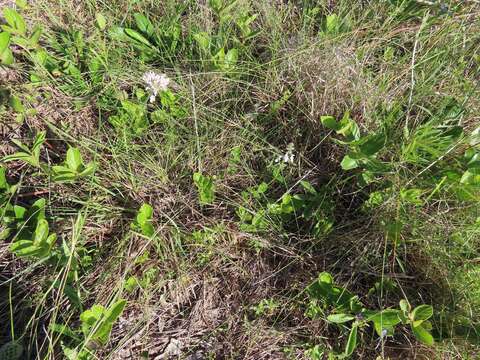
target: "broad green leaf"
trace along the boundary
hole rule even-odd
[[[432,334],[431,336],[430,332],[420,325],[418,326],[412,326],[412,329],[413,333],[418,340],[423,343],[429,346],[431,346],[434,344],[434,340]]]
[[[43,242],[44,243],[48,236],[49,230],[48,222],[44,219],[40,219],[37,224],[37,226],[35,232],[35,236],[33,242],[34,245],[41,246]]]
[[[374,314],[367,318],[368,321],[372,321],[374,323],[374,327],[376,331],[379,336],[383,336],[383,330],[387,330],[388,335],[392,335],[393,327],[401,322],[401,321],[398,315],[399,311],[394,309],[385,309],[387,310],[380,311]]]
[[[224,60],[226,65],[230,67],[234,66],[237,62],[238,58],[238,51],[236,48],[232,48],[226,53],[225,58]]]
[[[209,51],[211,39],[207,32],[198,32],[193,35],[194,40],[196,41],[202,50],[208,53]]]
[[[339,124],[333,116],[321,116],[320,120],[323,126],[327,127],[329,129],[337,131],[340,129],[340,125]]]
[[[339,324],[343,323],[348,322],[355,319],[355,316],[353,316],[349,314],[332,314],[327,317],[327,319],[328,321],[334,323],[339,323]]]
[[[5,7],[3,11],[3,14],[5,19],[10,26],[17,34],[21,35],[25,35],[26,33],[26,25],[25,21],[21,15],[15,10],[13,8]]]
[[[327,272],[321,272],[318,277],[318,281],[325,284],[333,284],[333,278],[331,274]]]
[[[402,311],[409,312],[411,308],[410,304],[409,303],[406,299],[401,299],[399,303],[400,308]]]
[[[102,13],[96,13],[95,17],[96,21],[96,24],[99,30],[104,31],[106,27],[107,23],[107,21],[105,17]]]
[[[42,29],[40,26],[36,26],[32,33],[32,34],[29,39],[30,47],[35,48],[40,40],[40,36],[42,35]]]
[[[80,171],[80,169],[83,165],[83,160],[80,151],[76,148],[70,147],[67,152],[66,159],[66,163],[70,169],[76,172]]]
[[[386,138],[384,134],[375,134],[377,135],[372,135],[368,136],[368,138],[364,143],[359,146],[360,152],[366,156],[371,156],[375,154],[383,148],[385,144],[386,140]]]
[[[341,164],[342,169],[347,170],[349,170],[357,168],[359,165],[357,160],[353,158],[348,154],[346,155],[345,155],[341,162],[340,166]]]
[[[16,96],[11,96],[9,100],[9,103],[10,107],[16,112],[18,113],[22,113],[26,110],[25,109],[20,99]]]
[[[337,30],[339,26],[339,19],[337,14],[331,14],[326,16],[326,29],[327,33],[335,33]]]
[[[139,13],[135,13],[134,16],[136,23],[137,26],[140,31],[149,36],[149,37],[153,35],[155,30],[153,25],[149,19],[145,16],[144,15]]]
[[[350,357],[353,353],[357,345],[357,341],[358,327],[355,323],[351,328],[350,332],[346,346],[345,351],[345,355]]]
[[[137,220],[140,224],[146,223],[144,222],[150,221],[153,215],[153,208],[151,205],[147,204],[142,204],[142,205],[138,211]]]
[[[433,307],[429,305],[420,305],[413,310],[412,315],[414,321],[422,320],[428,320],[432,315],[433,317]]]
[[[2,53],[7,49],[8,49],[10,42],[10,34],[6,32],[1,32],[0,35],[0,53]]]
[[[135,30],[126,28],[127,29],[124,29],[125,34],[132,39],[140,43],[149,47],[152,47],[152,45],[149,41],[148,39],[147,39],[142,35],[136,31]]]
[[[9,49],[7,49],[2,52],[0,52],[0,64],[7,65],[11,65],[14,63],[14,59],[12,51]]]
[[[86,165],[84,169],[79,175],[79,176],[84,177],[91,175],[95,171],[96,167],[94,163],[90,163]]]

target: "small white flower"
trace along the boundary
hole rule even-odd
[[[294,150],[294,145],[293,143],[289,143],[287,147],[287,152],[286,150],[285,154],[278,156],[275,161],[275,162],[279,163],[277,162],[283,161],[284,163],[288,163],[293,164],[294,162],[295,157]]]
[[[159,74],[152,71],[149,71],[144,74],[142,78],[146,85],[146,89],[150,94],[149,100],[152,104],[155,100],[158,92],[167,90],[170,80],[165,74]]]

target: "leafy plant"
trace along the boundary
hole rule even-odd
[[[0,35],[0,64],[3,65],[9,65],[13,64],[14,60],[13,54],[10,48],[9,49],[11,35],[7,32],[1,32]]]
[[[67,152],[65,161],[63,165],[52,166],[52,170],[54,175],[54,181],[61,182],[71,182],[83,177],[91,175],[95,170],[95,164],[91,162],[87,164],[84,164],[80,151],[76,148],[70,147]]]
[[[56,234],[49,234],[49,229],[48,222],[44,219],[39,219],[35,230],[28,239],[25,232],[21,232],[22,236],[17,237],[10,247],[10,251],[19,257],[31,257],[44,258],[50,255],[53,246],[57,238]]]
[[[333,283],[333,277],[328,273],[324,272],[319,275],[318,279],[307,288],[307,292],[309,296],[310,300],[307,310],[307,315],[314,318],[323,315],[328,308],[332,309],[327,318],[329,322],[337,324],[343,328],[350,324],[348,339],[343,353],[336,356],[342,358],[348,357],[352,355],[358,343],[358,331],[372,323],[377,335],[382,338],[393,335],[395,327],[399,324],[410,325],[413,333],[417,339],[427,345],[433,345],[434,341],[430,331],[432,328],[431,324],[428,320],[433,314],[433,308],[428,305],[421,305],[413,309],[405,299],[400,302],[400,309],[369,310],[364,307],[357,296],[345,289]]]
[[[108,308],[98,304],[93,305],[90,309],[85,310],[80,316],[81,327],[81,331],[73,331],[67,326],[55,324],[53,328],[55,331],[67,336],[80,343],[77,347],[71,348],[64,345],[62,346],[65,357],[69,360],[87,360],[93,357],[91,350],[96,349],[107,344],[110,338],[111,331],[114,324],[121,315],[126,305],[126,300],[122,299],[110,305]],[[77,334],[80,333],[81,337]]]
[[[18,188],[18,185],[12,185],[8,183],[6,175],[6,170],[4,167],[0,166],[0,207],[2,207],[7,203],[9,202],[10,198],[14,195]]]
[[[215,198],[215,186],[214,181],[212,177],[206,176],[198,172],[193,174],[193,180],[196,186],[198,191],[200,204],[205,205],[212,204]]]
[[[8,201],[1,209],[1,222],[4,227],[0,234],[0,239],[7,239],[10,235],[14,234],[17,239],[32,239],[33,233],[37,229],[37,224],[40,220],[45,219],[45,199],[38,199],[28,209],[19,205],[13,205]]]
[[[135,25],[135,29],[127,27],[114,27],[110,33],[113,38],[129,43],[136,49],[142,60],[150,61],[158,58],[162,58],[170,62],[174,62],[174,57],[182,48],[183,43],[181,38],[182,33],[179,20],[184,7],[180,6],[174,11],[163,17],[159,23],[154,25],[146,15],[139,13],[134,13]]]
[[[22,15],[18,13],[15,9],[9,7],[5,7],[3,11],[3,15],[7,24],[0,25],[4,32],[1,34],[6,33],[12,37],[9,39],[12,43],[25,49],[33,49],[37,48],[40,37],[42,33],[42,29],[40,26],[36,26],[29,35],[27,32],[27,27],[26,22]],[[11,51],[7,58],[10,58]],[[11,59],[13,63],[13,58],[11,58]],[[9,65],[7,61],[6,65]],[[2,46],[0,46],[1,51]]]
[[[35,137],[31,148],[30,148],[19,141],[15,139],[12,140],[13,143],[19,147],[22,151],[6,156],[2,160],[3,162],[18,161],[18,160],[23,161],[37,168],[41,168],[40,159],[40,153],[41,147],[45,141],[46,137],[46,132],[41,130]]]
[[[123,100],[121,103],[122,106],[117,115],[110,116],[108,120],[117,130],[125,132],[134,135],[139,135],[143,133],[147,128],[149,124],[146,105],[137,103],[127,100]]]
[[[131,228],[135,230],[139,231],[144,235],[149,237],[153,236],[155,231],[152,223],[153,217],[153,209],[151,205],[147,204],[143,204],[140,208],[136,216],[135,221],[131,224]]]

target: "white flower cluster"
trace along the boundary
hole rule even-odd
[[[285,162],[283,163],[288,163],[293,164],[295,156],[294,151],[294,145],[293,143],[289,143],[287,146],[287,150],[284,155],[279,155],[276,159],[276,161],[277,163],[281,161]]]
[[[149,71],[144,74],[142,78],[146,85],[146,91],[148,91],[150,95],[149,101],[152,103],[155,101],[157,94],[161,91],[165,91],[170,83],[170,79],[164,74],[159,74],[152,71]]]

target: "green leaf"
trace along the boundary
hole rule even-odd
[[[198,172],[193,174],[193,180],[198,190],[199,196],[199,200],[202,205],[213,204],[215,197],[215,186],[212,177],[205,176]]]
[[[325,284],[333,284],[333,278],[331,274],[327,272],[321,272],[318,277],[318,281]]]
[[[427,320],[431,317],[433,316],[433,307],[429,305],[420,305],[414,309],[412,313],[412,317],[414,321],[422,321]]]
[[[387,335],[393,335],[393,327],[401,322],[399,315],[399,311],[394,309],[385,309],[387,310],[380,311],[372,315],[367,318],[368,321],[372,321],[374,323],[374,327],[378,335],[382,337],[383,335],[383,330],[387,330]]]
[[[417,325],[419,326],[412,326],[412,329],[413,333],[417,339],[418,340],[423,343],[429,346],[431,346],[435,343],[433,337],[428,330],[427,330],[421,325]]]
[[[228,67],[232,67],[237,63],[238,57],[238,51],[236,48],[232,48],[226,53],[224,61],[225,61],[225,63]]]
[[[10,34],[6,32],[1,32],[0,35],[0,53],[2,53],[6,50],[8,49],[10,42]]]
[[[209,51],[211,39],[209,34],[205,32],[198,32],[193,35],[194,40],[197,42],[199,46],[204,52],[209,53]]]
[[[135,30],[126,28],[124,31],[127,36],[136,41],[151,48],[152,46],[148,39],[147,39],[142,35],[136,31]]]
[[[66,163],[70,169],[76,172],[80,172],[79,171],[83,165],[83,160],[80,151],[76,148],[70,147],[67,152],[66,159]]]
[[[386,140],[386,138],[384,134],[378,134],[374,135],[369,135],[364,143],[359,146],[359,149],[361,153],[368,157],[374,155],[384,147]]]
[[[323,126],[324,126],[332,130],[338,131],[340,129],[340,125],[339,124],[333,116],[321,116],[320,120]]]
[[[109,307],[106,313],[106,321],[112,324],[115,322],[122,313],[126,305],[127,301],[123,299],[121,299]]]
[[[35,232],[35,236],[33,242],[34,245],[40,246],[44,243],[48,236],[49,230],[48,222],[44,219],[40,219],[37,224],[37,226]]]
[[[149,36],[149,37],[153,35],[155,30],[153,25],[149,19],[145,16],[139,13],[135,13],[134,16],[136,23],[137,26],[140,31]]]
[[[345,155],[341,162],[340,166],[341,164],[342,169],[347,170],[349,170],[357,168],[359,165],[357,160],[353,158],[348,154],[346,155]]]
[[[27,0],[16,0],[16,2],[15,3],[17,7],[21,9],[25,9],[27,6],[28,5]]]
[[[107,21],[105,17],[102,13],[96,13],[96,17],[95,15],[96,20],[96,24],[99,30],[104,31],[106,27],[107,23]]]
[[[345,351],[345,355],[350,357],[353,353],[357,345],[357,341],[358,327],[355,323],[350,331],[350,332],[346,346]]]
[[[18,113],[22,113],[26,110],[25,109],[20,99],[16,96],[11,96],[9,100],[9,103],[10,107],[16,112]]]
[[[405,312],[409,312],[411,308],[411,306],[407,300],[405,299],[401,299],[399,303],[400,309]]]
[[[14,59],[12,51],[9,49],[7,49],[2,52],[0,52],[0,63],[4,65],[11,65],[14,63]]]
[[[26,25],[25,21],[21,15],[15,10],[13,8],[5,7],[3,13],[5,19],[10,26],[14,31],[16,33],[24,36],[26,33]]]
[[[355,319],[355,316],[353,316],[349,314],[345,314],[341,313],[343,314],[332,314],[327,317],[327,319],[329,322],[341,324],[342,323],[348,322]]]

